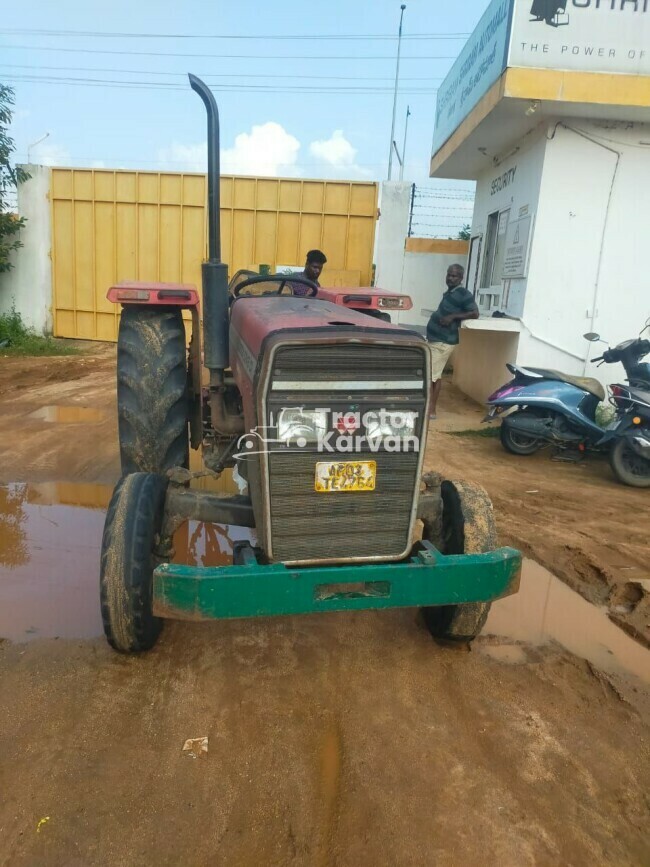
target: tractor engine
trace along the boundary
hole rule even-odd
[[[242,475],[248,480],[260,545],[270,561],[301,564],[399,560],[410,551],[422,466],[429,378],[427,345],[421,337],[327,302],[298,297],[241,297],[231,305],[230,358],[233,377],[241,395],[246,433],[238,441],[236,458]]]

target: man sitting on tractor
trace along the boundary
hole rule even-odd
[[[320,286],[319,277],[322,271],[324,264],[328,261],[325,255],[321,250],[314,249],[307,253],[305,266],[301,275],[310,280],[318,286]],[[293,284],[293,294],[296,296],[304,296],[310,294],[309,287],[301,284]]]

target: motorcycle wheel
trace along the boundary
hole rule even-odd
[[[619,481],[626,485],[641,488],[650,487],[650,461],[637,454],[626,439],[622,438],[616,442],[610,453],[610,464],[615,475]]]
[[[533,454],[542,448],[545,444],[543,440],[526,435],[512,430],[505,420],[501,423],[500,432],[500,437],[501,443],[505,450],[515,455],[526,456]],[[516,413],[513,416],[513,418],[518,414]]]

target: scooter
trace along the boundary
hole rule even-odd
[[[622,363],[626,372],[628,384],[611,385],[611,401],[616,411],[616,418],[604,429],[596,422],[596,410],[607,395],[602,385],[596,378],[570,376],[559,371],[541,368],[529,368],[512,364],[506,366],[515,377],[488,398],[489,412],[483,421],[493,421],[503,415],[500,431],[501,443],[508,452],[518,455],[531,455],[546,446],[553,445],[563,451],[609,451],[612,468],[620,482],[640,487],[650,487],[650,364],[641,361],[650,351],[650,341],[640,337],[650,325],[650,319],[638,338],[624,342],[593,359],[594,363]],[[601,341],[598,334],[590,333],[583,336],[591,342]]]

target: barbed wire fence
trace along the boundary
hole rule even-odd
[[[471,224],[474,204],[474,194],[469,190],[449,186],[435,187],[412,184],[408,237],[456,238],[467,225]]]

